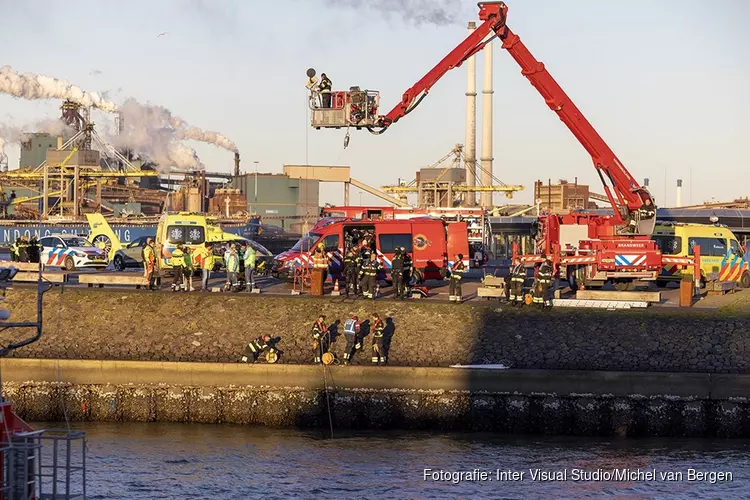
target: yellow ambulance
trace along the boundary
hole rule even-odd
[[[692,256],[695,244],[700,246],[701,270],[702,282],[709,273],[717,273],[720,281],[736,281],[742,288],[750,288],[750,265],[742,248],[736,236],[725,226],[670,222],[657,222],[652,237],[664,256],[675,256],[679,257]],[[680,265],[664,265],[657,279],[658,286],[664,286],[671,281],[679,281],[683,273],[692,273],[691,269],[680,269]]]

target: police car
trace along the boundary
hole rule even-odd
[[[39,240],[42,247],[40,260],[43,266],[62,267],[67,270],[73,270],[77,268],[105,268],[108,264],[106,251],[98,248],[82,236],[62,234],[46,236]]]

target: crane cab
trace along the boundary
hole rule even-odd
[[[312,126],[317,129],[326,128],[346,128],[351,127],[364,128],[376,125],[379,119],[378,115],[380,96],[378,91],[362,90],[358,87],[353,87],[346,91],[332,91],[330,107],[324,107],[323,96],[314,86],[310,91],[310,107],[312,111]]]

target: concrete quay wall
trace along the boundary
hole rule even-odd
[[[293,427],[456,430],[581,435],[728,437],[750,437],[750,375],[522,370],[491,370],[456,368],[360,367],[330,367],[324,372],[321,366],[266,365],[246,366],[238,364],[8,359],[2,361],[5,394],[23,419],[52,422],[66,417],[78,421],[150,421],[224,423]]]
[[[265,333],[281,337],[282,363],[311,363],[312,355],[310,327],[318,313],[327,314],[330,323],[357,314],[362,322],[374,311],[389,319],[386,335],[390,338],[389,366],[449,366],[455,364],[503,363],[514,368],[568,370],[649,371],[707,373],[750,373],[750,314],[729,314],[720,312],[665,310],[624,311],[558,310],[543,312],[490,305],[448,304],[444,303],[350,300],[331,298],[260,296],[221,294],[169,294],[110,289],[96,290],[66,288],[61,295],[56,289],[45,296],[45,322],[43,339],[12,354],[16,357],[79,359],[237,363],[247,341]],[[33,290],[11,289],[3,305],[12,311],[14,321],[35,318]],[[1,343],[21,338],[29,333],[11,329],[0,333]],[[370,338],[368,334],[365,351],[357,354],[359,364],[370,361]],[[331,349],[341,357],[345,342],[340,336]]]

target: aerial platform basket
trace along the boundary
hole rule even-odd
[[[348,91],[332,91],[331,96],[331,108],[323,108],[322,95],[316,91],[311,91],[310,100],[311,116],[311,123],[314,128],[346,128],[353,127],[359,129],[377,126],[380,119],[378,113],[380,98],[378,91],[361,90],[357,87],[353,87]]]

